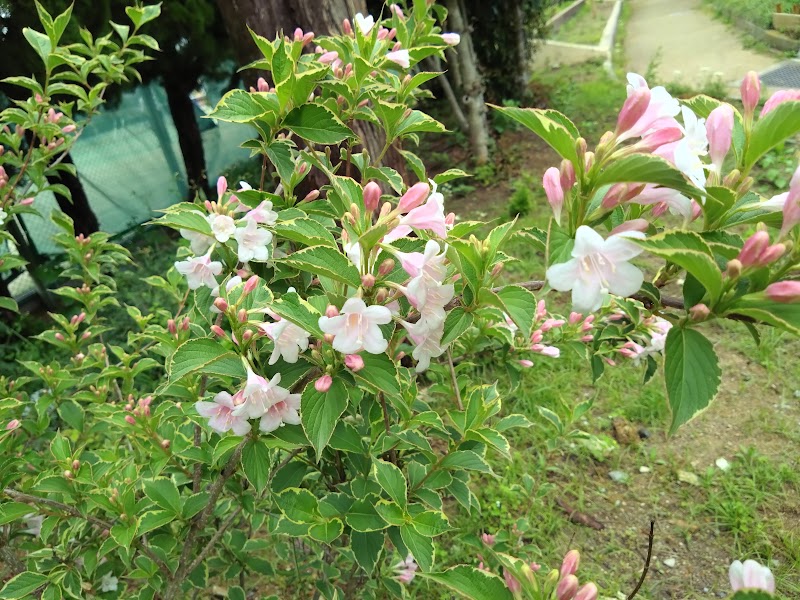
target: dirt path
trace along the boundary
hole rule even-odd
[[[702,85],[712,78],[719,78],[726,83],[738,82],[746,71],[752,70],[761,71],[779,62],[780,57],[760,53],[744,48],[740,38],[733,29],[715,19],[703,8],[701,0],[629,0],[631,7],[631,15],[626,27],[625,51],[629,70],[642,74],[646,72],[651,61],[658,61],[656,72],[660,82],[680,81],[685,84]]]

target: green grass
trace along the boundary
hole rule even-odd
[[[599,2],[595,0],[587,0],[574,16],[560,27],[552,39],[565,42],[590,45],[595,45],[600,42],[604,28],[610,16],[613,5],[611,2]]]
[[[705,2],[725,17],[731,16],[740,18],[753,23],[763,28],[768,29],[772,27],[772,13],[774,12],[776,4],[781,4],[784,12],[790,12],[793,7],[800,6],[800,0],[783,0],[779,2],[776,0],[705,0]]]

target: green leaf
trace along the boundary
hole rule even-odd
[[[58,413],[62,420],[75,430],[82,433],[84,422],[84,410],[79,404],[72,400],[68,399],[61,402],[58,407]]]
[[[563,121],[554,115],[555,111],[547,111],[539,109],[511,107],[502,107],[490,104],[491,107],[523,125],[541,138],[561,156],[574,163],[578,162],[576,147],[576,138]],[[560,115],[564,120],[569,121],[565,116]]]
[[[306,246],[315,246],[322,245],[337,248],[336,242],[333,236],[327,228],[316,220],[308,218],[298,218],[276,223],[272,229],[278,237],[301,243]]]
[[[351,547],[359,565],[368,575],[372,574],[384,548],[384,536],[383,532],[367,532],[353,531],[351,534]]]
[[[50,40],[47,35],[27,27],[23,28],[23,34],[30,45],[46,64],[48,57],[52,51],[52,45]]]
[[[790,332],[796,335],[800,335],[800,303],[778,303],[771,300],[763,293],[745,295],[737,300],[736,304],[726,313],[744,315]]]
[[[439,133],[446,131],[445,126],[434,118],[419,110],[412,110],[408,116],[404,116],[399,122],[394,132],[395,137],[416,133],[428,132]]]
[[[161,12],[161,3],[156,4],[141,6],[130,6],[126,7],[125,11],[137,29],[142,25],[157,18]]]
[[[327,145],[340,143],[346,139],[354,136],[353,132],[330,110],[320,104],[305,104],[292,110],[284,120],[283,125],[300,137],[310,142]]]
[[[272,304],[271,308],[275,313],[308,332],[316,337],[320,338],[324,335],[319,327],[319,319],[322,315],[317,309],[305,300],[300,297],[296,292],[288,292]]]
[[[523,428],[531,427],[533,424],[527,417],[521,414],[512,414],[503,418],[497,423],[494,425],[494,429],[499,432],[502,432],[515,427],[525,427]]]
[[[473,470],[489,474],[493,474],[491,468],[485,460],[475,452],[470,450],[458,450],[449,453],[442,461],[440,465],[441,468],[454,469]]]
[[[18,502],[6,502],[0,505],[0,525],[4,525],[11,522],[19,519],[29,514],[35,514],[36,510],[32,507],[30,505]]]
[[[375,476],[382,489],[388,494],[391,499],[404,509],[407,507],[407,482],[401,470],[392,463],[378,459],[373,461],[374,471]]]
[[[172,479],[162,477],[142,482],[145,494],[162,509],[170,510],[177,516],[182,515],[183,507],[178,489]]]
[[[338,517],[330,520],[312,525],[309,529],[309,536],[313,539],[326,544],[330,544],[338,538],[342,534],[344,529],[342,521]]]
[[[125,548],[130,548],[131,545],[136,535],[137,529],[137,524],[135,521],[130,524],[121,523],[112,527],[110,531],[110,535],[116,543]]]
[[[348,403],[348,394],[347,389],[341,377],[335,377],[328,392],[317,392],[313,381],[308,384],[302,394],[300,414],[303,428],[316,453],[317,461],[321,458],[322,452],[328,443],[340,417],[347,407]]]
[[[138,530],[138,535],[143,535],[153,530],[166,525],[176,519],[176,514],[171,510],[153,510],[144,513],[140,519]]]
[[[652,183],[677,190],[691,197],[696,197],[703,195],[701,191],[687,181],[684,174],[664,159],[654,155],[644,154],[632,154],[614,161],[606,166],[598,175],[594,183],[596,188],[615,183]]]
[[[346,284],[355,288],[359,287],[361,283],[359,271],[348,258],[336,249],[321,245],[307,248],[293,253],[277,262],[287,264],[299,270],[318,274]]]
[[[25,571],[10,579],[0,591],[0,599],[7,600],[15,600],[30,597],[37,590],[48,582],[48,578],[44,575],[35,572]]]
[[[788,101],[778,105],[768,114],[754,124],[744,160],[744,164],[746,171],[771,149],[777,146],[786,140],[795,136],[800,130],[800,102],[794,101]]]
[[[399,527],[402,540],[415,560],[423,571],[430,571],[433,565],[434,551],[434,546],[431,538],[424,536],[415,529],[413,525],[403,525]]]
[[[457,339],[466,331],[467,331],[474,321],[474,317],[472,313],[466,312],[462,307],[457,307],[448,313],[444,325],[443,336],[441,342],[441,346],[446,346]]]
[[[249,440],[244,446],[241,457],[241,463],[245,474],[248,480],[253,486],[259,494],[265,489],[268,482],[271,463],[271,458],[269,449],[263,441],[259,439],[257,440]]]
[[[467,177],[471,177],[470,174],[460,169],[453,168],[438,174],[433,177],[433,181],[438,185],[446,183],[455,179]]]
[[[503,309],[520,329],[521,333],[527,338],[530,334],[531,329],[536,310],[536,299],[533,293],[523,287],[515,285],[506,285],[495,295],[500,299]]]
[[[268,158],[275,167],[282,182],[288,182],[291,178],[295,169],[295,162],[292,153],[293,143],[288,140],[273,140],[265,149]]]
[[[369,532],[376,532],[385,529],[388,525],[379,515],[375,509],[373,500],[374,496],[370,496],[366,498],[356,500],[351,507],[346,516],[346,522],[353,530],[364,533]]]
[[[374,392],[382,392],[389,396],[398,396],[402,393],[398,378],[397,365],[385,354],[378,354],[360,353],[364,363],[364,368],[353,374],[356,380]]]
[[[246,372],[241,359],[238,355],[228,350],[217,341],[207,338],[189,340],[180,345],[174,354],[166,360],[166,369],[169,379],[168,383],[172,384],[189,375],[202,371],[203,375],[214,375],[241,378],[245,377]],[[163,389],[167,385],[162,385]]]
[[[631,239],[651,253],[666,259],[683,268],[701,282],[709,293],[713,302],[720,298],[723,286],[722,274],[713,257],[713,252],[706,242],[696,233],[687,231],[673,231],[662,233],[644,240]]]
[[[280,108],[276,94],[264,92],[250,92],[240,89],[235,89],[228,92],[222,97],[213,111],[206,117],[223,121],[237,123],[248,123],[256,120],[270,113],[276,116]]]
[[[666,339],[664,373],[668,396],[672,414],[670,433],[674,433],[679,426],[689,421],[706,408],[719,390],[721,372],[713,345],[700,333],[693,329],[686,329],[675,326],[671,328]]]
[[[189,203],[179,203],[165,210],[162,216],[150,222],[150,223],[169,227],[176,230],[185,229],[206,235],[210,237],[212,233],[209,222],[204,214],[198,210],[196,205]]]
[[[413,516],[413,524],[417,531],[428,537],[435,537],[444,533],[451,529],[449,521],[443,512],[428,510]]]
[[[290,488],[274,496],[276,503],[288,520],[299,524],[314,523],[319,517],[319,511],[318,500],[309,490],[298,488]]]
[[[503,579],[492,573],[465,565],[459,565],[443,572],[435,573],[417,573],[422,577],[443,585],[464,597],[474,600],[513,600],[514,597],[506,585]]]
[[[247,600],[246,594],[243,588],[237,586],[233,586],[228,588],[227,593],[227,600]]]

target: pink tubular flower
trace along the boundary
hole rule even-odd
[[[447,226],[444,214],[444,200],[442,194],[436,191],[436,187],[434,183],[432,191],[425,203],[409,211],[400,221],[399,225],[384,237],[384,243],[388,243],[406,236],[413,229],[429,230],[441,238],[447,238]]]
[[[379,206],[381,194],[381,188],[377,183],[370,181],[372,182],[367,183],[363,191],[363,198],[365,209],[369,212],[375,211]]]
[[[411,554],[409,554],[404,560],[394,566],[394,568],[397,573],[396,578],[402,583],[407,585],[414,579],[418,566]]]
[[[290,394],[288,390],[279,386],[281,378],[280,372],[268,381],[263,377],[255,374],[249,366],[247,372],[247,380],[244,388],[237,395],[237,399],[241,398],[241,403],[237,402],[233,412],[234,416],[242,416],[246,418],[260,418],[274,405],[280,402],[286,401]]]
[[[575,596],[574,600],[597,600],[599,592],[597,586],[593,582],[589,582],[580,588]]]
[[[421,274],[425,274],[440,282],[444,280],[446,273],[446,248],[442,249],[438,243],[433,240],[429,240],[426,244],[424,253],[417,252],[407,253],[396,251],[396,255],[399,259],[404,270],[412,277],[417,277]]]
[[[288,394],[283,401],[281,400],[272,405],[261,417],[259,425],[259,430],[266,433],[273,431],[285,424],[298,425],[302,422],[299,414],[301,399],[301,394]]]
[[[318,61],[324,64],[328,64],[332,63],[339,58],[338,52],[334,51],[329,51],[322,54],[319,58]]]
[[[16,429],[20,427],[22,422],[18,419],[12,419],[12,420],[8,422],[5,428],[7,431],[11,431]]]
[[[528,359],[521,359],[517,362],[523,367],[526,368],[530,368],[534,366],[534,362]]]
[[[197,255],[205,254],[214,242],[214,238],[212,236],[191,230],[185,229],[180,229],[179,232],[183,238],[189,240],[192,252]]]
[[[244,262],[248,262],[252,260],[259,261],[266,261],[269,257],[269,245],[271,244],[273,237],[271,232],[259,227],[254,220],[247,220],[245,227],[238,227],[233,234],[237,242],[237,253],[239,261]]]
[[[384,353],[388,345],[379,326],[391,323],[391,313],[388,308],[379,305],[367,306],[362,298],[350,298],[344,303],[340,315],[333,317],[323,316],[319,318],[319,326],[323,333],[334,335],[332,344],[334,349],[345,354],[354,354],[364,350],[373,354],[379,354]]]
[[[743,563],[736,559],[730,566],[729,571],[729,578],[731,586],[734,592],[741,590],[762,590],[771,594],[775,592],[775,582],[774,577],[769,568],[761,565],[757,562],[753,560],[747,560]]]
[[[405,49],[400,50],[392,51],[386,55],[386,59],[398,65],[404,69],[408,69],[410,65],[410,58],[409,51]]]
[[[779,105],[788,101],[800,101],[800,89],[790,89],[786,90],[780,90],[774,93],[766,102],[761,110],[760,117],[762,118],[768,114]]]
[[[615,133],[618,135],[628,131],[640,120],[647,110],[651,97],[651,92],[649,88],[642,86],[634,89],[627,97],[619,114]]]
[[[648,88],[650,92],[650,100],[642,116],[628,129],[617,137],[619,141],[647,135],[665,127],[676,127],[677,123],[674,118],[680,111],[680,106],[677,100],[671,97],[664,87],[660,86],[650,89],[645,79],[636,73],[629,73],[627,77],[628,83],[628,95],[632,96],[636,89]]]
[[[481,535],[481,539],[484,544],[491,547],[492,546],[496,543],[496,539],[494,535],[486,533],[482,533]]]
[[[228,393],[223,391],[219,393],[214,397],[213,402],[199,401],[195,403],[195,409],[202,416],[209,418],[208,424],[211,428],[220,433],[224,433],[228,431],[232,430],[235,435],[242,436],[246,434],[251,430],[251,426],[246,417],[233,415],[233,411],[235,407],[233,397]]]
[[[795,303],[800,302],[800,281],[794,281],[789,280],[772,283],[768,286],[765,291],[766,296],[772,301],[782,303]]]
[[[217,181],[216,187],[217,189],[218,199],[222,200],[221,199],[224,194],[228,188],[228,184],[226,179],[224,176],[220,176]],[[259,84],[259,91],[263,91],[260,88],[260,81]]]
[[[760,99],[761,85],[758,74],[754,71],[749,71],[745,76],[742,81],[740,88],[741,97],[744,109],[745,115],[748,116],[752,115]]]
[[[428,183],[420,182],[408,189],[404,195],[400,199],[398,205],[398,209],[401,214],[404,214],[421,205],[430,194],[430,187]]]
[[[791,229],[800,222],[800,165],[796,170],[790,182],[790,188],[783,205],[783,219],[780,236],[785,237]]]
[[[365,364],[363,359],[360,355],[356,354],[349,354],[345,356],[345,365],[349,370],[353,372],[357,372],[364,368]]]
[[[457,33],[442,33],[441,36],[442,40],[449,46],[457,46],[460,42],[460,35]]]
[[[278,214],[272,210],[273,206],[272,201],[264,200],[257,207],[248,211],[242,218],[246,221],[253,221],[259,224],[264,224],[268,226],[272,226],[277,222]]]
[[[317,392],[323,393],[328,391],[332,384],[333,380],[331,376],[326,374],[318,378],[315,382],[314,386]]]
[[[575,575],[567,575],[559,581],[556,591],[556,596],[557,600],[573,600],[578,591],[579,581]]]
[[[620,235],[610,236],[605,240],[590,227],[580,226],[577,231],[571,259],[567,262],[551,265],[548,269],[546,275],[548,283],[559,292],[572,290],[573,308],[578,312],[593,312],[601,306],[604,294],[608,292],[622,296],[631,295],[641,287],[644,275],[639,269],[627,262],[642,252],[641,248],[630,240],[632,238],[645,238],[640,232],[627,232]]]
[[[202,256],[175,262],[174,265],[177,271],[186,277],[190,289],[195,290],[203,286],[214,288],[218,286],[215,277],[221,273],[222,269],[222,263],[218,261],[211,261],[210,253]]]
[[[572,549],[563,558],[559,574],[561,578],[563,578],[569,575],[574,575],[578,570],[580,562],[580,554],[578,550]]]
[[[721,173],[721,169],[725,158],[731,147],[734,122],[734,112],[733,107],[728,104],[722,104],[711,112],[706,120],[705,125],[709,143],[709,153],[712,163],[714,169],[717,173]]]
[[[664,145],[679,141],[683,135],[681,128],[677,126],[668,127],[664,127],[644,136],[636,145],[636,148],[646,152],[652,152]]]
[[[564,201],[564,191],[561,184],[560,170],[555,167],[549,167],[546,171],[543,177],[543,186],[549,203],[553,211],[556,222],[560,224],[560,219]]]
[[[408,332],[409,337],[416,345],[412,353],[412,358],[418,361],[415,370],[418,373],[425,371],[430,365],[431,358],[441,356],[447,348],[441,345],[441,339],[443,334],[444,324],[443,318],[433,323],[427,322],[422,318],[416,323],[401,322]]]
[[[402,290],[409,302],[420,314],[419,326],[433,328],[442,323],[446,317],[444,308],[454,298],[454,285],[441,283],[429,275],[423,273],[417,277],[413,278],[406,287]]]
[[[648,229],[649,225],[648,221],[640,218],[641,219],[633,219],[622,223],[610,231],[610,235],[615,235],[630,231],[638,231],[644,233]]]
[[[299,353],[308,349],[309,343],[309,333],[298,326],[282,318],[281,320],[273,323],[263,323],[259,327],[274,343],[274,348],[269,361],[270,366],[274,364],[281,358],[288,363],[296,363],[299,357]]]
[[[504,567],[503,570],[503,574],[506,585],[509,590],[514,594],[520,593],[522,588],[519,581]]]
[[[674,214],[678,214],[686,219],[690,219],[692,215],[692,204],[690,199],[679,192],[670,188],[664,187],[658,187],[654,184],[647,184],[639,194],[630,199],[631,203],[646,205],[663,205],[665,211],[667,207]]]
[[[761,256],[770,244],[770,239],[769,234],[765,231],[758,231],[746,240],[737,258],[738,258],[744,267],[753,266],[757,266],[760,262]]]
[[[398,4],[394,3],[393,2],[390,6],[390,11],[395,14],[398,18],[403,19],[404,19],[404,14],[401,8]]]

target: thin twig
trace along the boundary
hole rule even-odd
[[[637,594],[644,582],[649,569],[651,560],[654,540],[654,534],[655,520],[651,519],[648,544],[648,550],[644,567],[640,578],[634,590],[628,595],[627,600],[632,600]]]
[[[223,523],[218,529],[203,549],[197,556],[194,561],[190,564],[186,570],[187,575],[191,573],[198,567],[208,554],[216,545],[223,535],[242,511],[242,507],[238,506],[234,511]]]
[[[460,390],[455,371],[454,365],[450,348],[448,347],[447,351],[447,355],[450,373],[453,387],[458,408],[460,411],[464,411]]]

